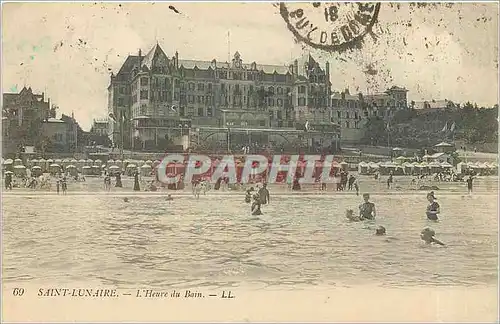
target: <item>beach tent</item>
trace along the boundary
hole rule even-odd
[[[26,174],[26,167],[23,165],[18,165],[14,166],[14,174],[17,176],[25,176]]]
[[[151,170],[152,170],[150,165],[145,164],[140,167],[140,172],[142,176],[149,176],[151,174]]]
[[[63,159],[62,161],[62,165],[65,166],[69,165],[70,164],[70,160],[68,159]]]
[[[70,161],[70,163],[75,165],[78,161],[76,159],[72,158]]]
[[[404,162],[402,166],[405,174],[408,175],[412,174],[414,169],[415,168],[413,164],[408,162]]]
[[[70,164],[65,167],[65,170],[69,172],[72,176],[76,176],[78,173],[78,171],[75,165]]]
[[[150,160],[148,160],[144,162],[146,163],[144,164],[148,165],[152,165],[153,162]]]
[[[98,159],[94,160],[94,165],[96,165],[101,166],[102,164],[102,160]]]
[[[92,173],[92,168],[90,166],[86,165],[82,167],[82,174],[85,175],[91,175]]]
[[[434,161],[434,162],[429,163],[429,167],[431,170],[431,172],[439,172],[441,169],[441,164],[438,162]]]
[[[29,161],[31,167],[32,166],[37,166],[39,162],[37,159],[34,159]]]
[[[91,159],[87,159],[85,162],[86,165],[91,166],[93,164],[93,160]]]
[[[49,165],[54,163],[54,160],[52,159],[47,159],[45,162]]]
[[[116,162],[112,159],[109,159],[107,162],[107,165],[112,165]]]
[[[161,163],[161,161],[160,160],[156,160],[151,164],[155,167]]]
[[[2,163],[5,165],[9,165],[13,164],[13,160],[11,159],[7,159]]]
[[[366,162],[363,161],[358,164],[358,173],[363,175],[368,174],[369,166]]]
[[[21,165],[22,164],[22,160],[18,158],[17,157],[14,161],[14,165]]]
[[[32,176],[36,176],[36,177],[41,175],[43,174],[42,169],[40,166],[36,166],[36,165],[32,167],[31,168],[31,174]]]
[[[371,162],[368,164],[370,169],[378,169],[380,168],[379,164],[378,164],[374,162]]]
[[[466,163],[462,162],[459,162],[457,165],[457,173],[461,174],[462,173],[467,169],[467,167]]]
[[[55,158],[54,163],[58,164],[62,164],[60,163],[64,162],[60,159],[56,159]]]
[[[396,161],[396,163],[401,164],[403,164],[406,160],[407,158],[403,156],[400,156],[395,159]]]
[[[449,163],[447,162],[443,162],[442,164],[441,162],[441,167],[447,169],[454,167]]]
[[[342,170],[347,171],[348,171],[349,165],[347,162],[343,161],[341,163],[340,161],[340,166]]]
[[[56,173],[60,171],[61,171],[61,166],[59,164],[53,163],[49,165],[49,171],[52,173]]]

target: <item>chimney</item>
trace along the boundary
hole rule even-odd
[[[175,60],[176,68],[180,67],[179,66],[179,61],[178,57],[179,57],[177,50],[175,53]]]
[[[294,74],[298,74],[298,60],[294,60]]]
[[[140,48],[138,52],[139,62],[139,71],[141,71],[142,63],[142,51]]]

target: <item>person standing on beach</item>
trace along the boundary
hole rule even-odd
[[[66,177],[63,177],[61,184],[62,190],[63,195],[66,195],[67,191],[67,184]]]
[[[136,191],[140,191],[139,178],[139,172],[136,171],[134,174],[134,186],[133,190]]]
[[[120,188],[122,187],[121,174],[119,171],[116,175],[116,180],[115,187],[120,187]]]
[[[468,177],[466,181],[467,183],[468,193],[471,194],[473,190],[473,179],[472,175],[469,175],[469,179]]]
[[[348,190],[353,190],[353,185],[356,179],[352,174],[349,176],[348,185]]]
[[[270,194],[268,189],[267,188],[267,183],[264,183],[262,187],[259,191],[258,194],[259,195],[261,204],[265,205],[266,204],[270,202]]]
[[[356,191],[356,195],[359,196],[359,184],[357,179],[355,177],[354,182],[354,184],[353,184]]]
[[[59,196],[60,188],[60,180],[56,180],[56,191]]]
[[[371,220],[375,219],[376,215],[376,213],[375,204],[369,201],[370,197],[369,193],[364,193],[363,195],[364,203],[362,203],[359,207],[359,213],[361,220],[366,219]]]
[[[387,189],[390,189],[391,185],[393,182],[393,177],[392,170],[387,180]]]

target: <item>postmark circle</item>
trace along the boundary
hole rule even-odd
[[[298,40],[314,48],[329,51],[334,51],[341,52],[350,49],[359,47],[367,34],[371,32],[374,25],[377,21],[381,3],[355,2],[316,2],[310,3],[280,2],[280,14],[286,23],[288,28]]]

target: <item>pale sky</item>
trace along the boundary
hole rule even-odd
[[[480,105],[491,106],[498,102],[498,3],[464,3],[451,6],[435,5],[417,8],[401,2],[399,9],[383,2],[375,32],[378,36],[376,42],[368,36],[362,49],[341,54],[324,52],[296,42],[279,13],[279,9],[269,3],[164,3],[4,3],[2,7],[2,92],[17,92],[25,85],[40,93],[44,91],[60,109],[59,113],[71,114],[73,110],[76,118],[84,129],[88,130],[94,118],[104,118],[107,114],[107,92],[110,71],[117,72],[128,54],[137,54],[140,47],[145,55],[157,40],[169,57],[177,50],[181,59],[190,59],[227,61],[229,50],[232,56],[238,50],[245,62],[255,61],[262,64],[288,64],[293,58],[309,52],[323,65],[328,59],[331,67],[331,79],[334,91],[349,87],[351,92],[380,92],[393,85],[407,87],[410,100],[439,100],[446,99],[458,102],[473,101]],[[379,71],[375,77],[364,73],[368,65]],[[173,4],[181,13],[177,14],[167,7]],[[228,31],[230,31],[230,46],[228,46]]]

